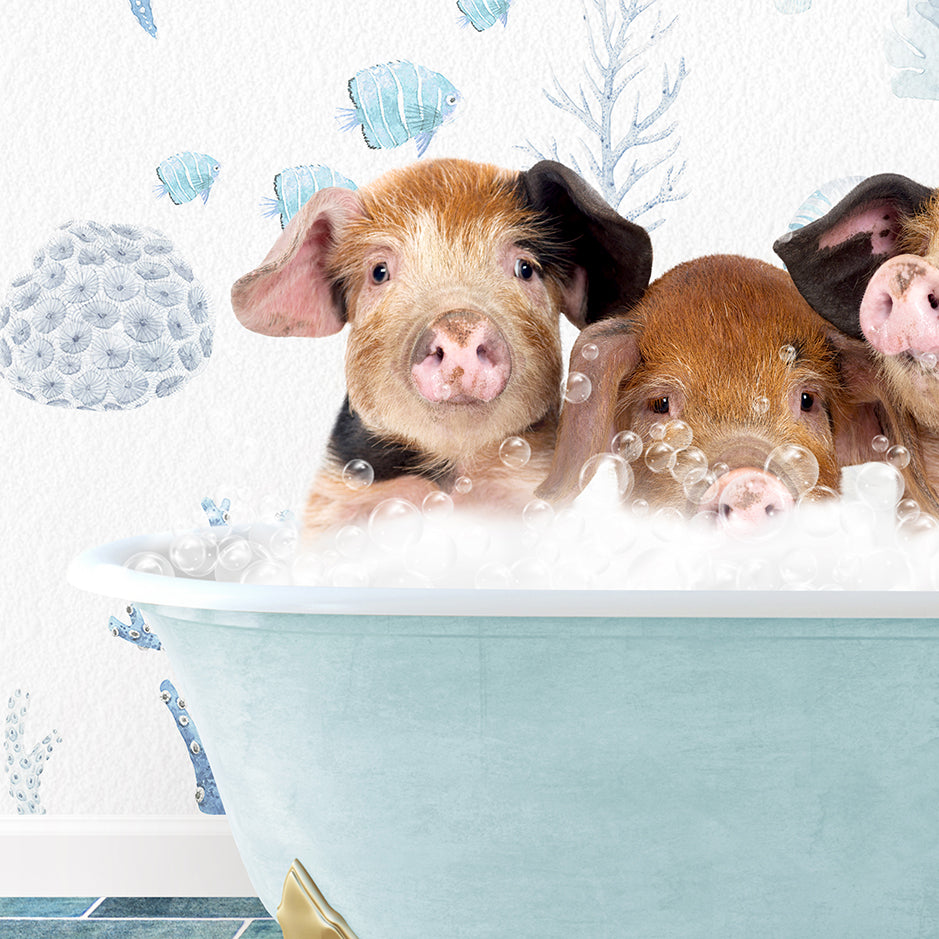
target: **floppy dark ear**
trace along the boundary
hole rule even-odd
[[[360,198],[355,192],[341,188],[326,188],[318,192],[300,209],[280,235],[260,267],[239,279],[232,287],[231,298],[233,309],[240,322],[250,330],[273,336],[326,336],[339,331],[345,323],[344,312],[328,273],[329,256],[347,220],[362,214]]]
[[[623,380],[633,372],[639,361],[638,343],[631,322],[622,316],[587,326],[580,334],[572,349],[570,371],[585,374],[591,383],[591,391],[586,400],[578,403],[565,402],[560,419],[555,449],[549,474],[536,493],[540,498],[561,502],[574,498],[580,491],[580,474],[584,463],[597,453],[608,451],[612,440],[620,387]],[[582,354],[586,344],[597,345],[597,355],[589,359]]]
[[[519,182],[524,201],[542,214],[557,231],[559,240],[571,251],[576,276],[577,268],[586,273],[586,302],[581,309],[568,309],[566,313],[573,323],[580,327],[629,308],[643,295],[651,277],[652,261],[651,239],[642,227],[622,217],[575,172],[555,161],[542,161],[520,174]]]
[[[780,237],[773,246],[803,297],[822,316],[849,336],[860,339],[859,310],[869,280],[884,261],[900,253],[898,245],[904,220],[924,209],[933,191],[901,175],[883,174],[864,180],[822,217],[801,228]]]

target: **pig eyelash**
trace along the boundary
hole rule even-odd
[[[661,415],[668,414],[670,407],[668,396],[660,396],[660,397],[649,400],[648,404],[649,408],[653,413]]]
[[[517,259],[514,266],[514,276],[522,280],[528,281],[532,279],[536,274],[541,276],[541,271],[538,265],[533,261],[527,258],[522,257]]]

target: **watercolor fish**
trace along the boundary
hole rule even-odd
[[[129,0],[131,9],[143,29],[151,36],[156,37],[157,33],[157,29],[152,16],[150,0]]]
[[[309,199],[312,195],[321,189],[331,187],[338,187],[353,190],[358,188],[354,182],[341,174],[322,164],[313,164],[284,169],[274,177],[274,188],[276,199],[266,199],[261,202],[265,217],[272,217],[279,214],[281,226],[284,229],[290,220]]]
[[[185,151],[165,159],[157,166],[156,173],[162,184],[153,188],[157,196],[169,195],[174,204],[179,205],[201,195],[204,205],[207,201],[210,190],[218,174],[220,168],[217,160],[207,154]]]
[[[852,176],[835,179],[824,184],[814,192],[800,205],[788,227],[790,231],[797,230],[827,214],[827,212],[867,177],[861,176]]]
[[[347,84],[355,109],[338,109],[337,117],[343,130],[351,130],[361,125],[366,144],[372,149],[397,147],[411,139],[415,139],[418,157],[422,156],[440,126],[453,117],[461,96],[451,82],[442,75],[423,66],[402,60],[373,66],[359,71]]]
[[[480,33],[501,21],[503,26],[507,26],[508,11],[513,0],[457,0],[457,7],[464,15],[458,20],[461,26],[471,26]]]

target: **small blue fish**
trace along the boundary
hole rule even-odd
[[[438,128],[453,117],[461,96],[455,87],[441,74],[407,61],[396,61],[360,70],[347,84],[355,109],[338,109],[337,117],[343,130],[350,130],[361,125],[366,143],[371,149],[396,147],[413,138],[416,143],[418,157],[422,156]]]
[[[228,525],[230,518],[230,500],[227,498],[223,499],[218,505],[210,498],[206,497],[201,501],[201,506],[207,515],[211,527],[219,527]]]
[[[862,176],[841,177],[826,183],[814,192],[800,205],[788,227],[791,232],[797,230],[827,214],[829,210],[846,196],[860,183],[867,177]]]
[[[157,636],[144,621],[142,614],[134,606],[128,606],[127,611],[130,617],[131,621],[129,626],[112,615],[109,620],[109,627],[113,635],[135,644],[138,648],[158,650],[162,648],[161,642]]]
[[[156,37],[157,33],[157,29],[152,16],[150,0],[129,0],[132,11],[143,29],[152,36]]]
[[[272,217],[279,214],[281,227],[285,228],[288,222],[311,197],[315,193],[322,188],[335,187],[357,190],[356,184],[350,179],[322,164],[314,164],[284,169],[274,177],[274,188],[276,199],[266,199],[261,202],[265,217]]]
[[[471,26],[479,32],[483,31],[493,26],[496,22],[501,21],[503,26],[507,26],[508,10],[513,0],[457,0],[457,7],[464,15],[458,20],[461,26]]]
[[[201,195],[204,205],[207,201],[210,190],[218,174],[220,168],[217,160],[207,154],[185,151],[161,161],[155,172],[163,185],[155,186],[154,191],[159,198],[168,194],[174,204],[179,205]]]

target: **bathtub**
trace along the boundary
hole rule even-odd
[[[210,758],[239,850],[258,895],[273,915],[292,888],[318,909],[317,927],[285,927],[285,936],[399,939],[638,937],[642,939],[792,937],[915,937],[939,933],[939,655],[936,594],[871,592],[721,592],[348,589],[236,585],[136,573],[120,566],[129,555],[160,545],[159,537],[128,539],[85,552],[69,570],[74,585],[134,602],[163,641]]]

